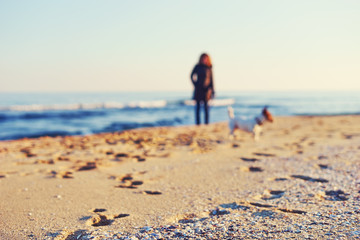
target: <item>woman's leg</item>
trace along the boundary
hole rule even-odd
[[[195,116],[196,120],[196,124],[199,125],[200,123],[200,101],[196,101],[195,115],[197,116]]]
[[[205,117],[205,124],[208,124],[209,122],[209,109],[208,102],[206,101],[204,101],[204,105]]]

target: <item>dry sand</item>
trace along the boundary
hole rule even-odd
[[[245,238],[348,239],[360,239],[360,116],[329,116],[325,117],[277,117],[273,124],[265,125],[259,142],[255,142],[250,133],[238,132],[235,140],[229,140],[226,122],[204,126],[189,126],[141,129],[122,132],[84,136],[29,139],[0,142],[0,239],[72,239],[161,238],[196,238],[200,239],[225,238]]]

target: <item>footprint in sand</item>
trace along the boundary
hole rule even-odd
[[[263,204],[255,202],[250,202],[250,205],[258,207],[266,208],[270,208],[275,207],[273,205]]]
[[[121,180],[119,181],[124,182],[133,180],[133,178],[132,174],[127,174],[119,179]]]
[[[143,181],[132,181],[131,184],[133,186],[138,186],[143,184]]]
[[[125,158],[129,157],[129,154],[125,153],[118,153],[114,155],[114,157],[119,158]]]
[[[302,175],[291,175],[291,177],[301,179],[306,181],[315,182],[327,183],[328,181],[328,180],[321,178],[314,178]]]
[[[355,136],[357,135],[345,134],[343,132],[343,138],[346,139],[351,139]]]
[[[113,150],[107,150],[106,152],[105,150],[105,155],[113,155],[114,154]]]
[[[283,212],[289,213],[300,214],[306,214],[307,212],[301,210],[297,210],[281,208],[274,208]],[[252,202],[250,202],[250,205],[257,206],[255,207],[267,208],[271,208],[275,207],[275,206],[264,204]]]
[[[249,171],[252,172],[261,172],[264,170],[262,168],[258,167],[249,167]]]
[[[326,191],[325,194],[327,197],[325,198],[326,200],[335,201],[345,201],[349,199],[348,196],[351,194],[348,194],[341,190],[335,190],[337,191],[332,190],[330,191]]]
[[[127,180],[129,181],[125,181],[124,183],[117,186],[115,187],[120,188],[124,188],[135,189],[139,186],[143,184],[143,181],[137,181]]]
[[[300,210],[296,210],[288,209],[281,208],[277,209],[283,212],[289,213],[300,214],[306,214],[307,212]]]
[[[268,180],[277,181],[283,181],[290,180],[288,178],[280,177],[276,178],[271,178]]]
[[[264,195],[261,199],[265,200],[269,200],[281,198],[284,195],[285,191],[277,190],[266,190]]]
[[[138,162],[144,162],[146,159],[138,155],[132,157],[136,159],[137,159]]]
[[[70,161],[70,158],[66,156],[60,156],[56,159],[59,161]]]
[[[255,158],[251,158],[241,157],[240,159],[246,162],[252,162],[261,161],[259,159]]]
[[[143,175],[147,173],[147,171],[140,171],[142,172],[133,173],[129,173],[124,175],[118,176],[109,176],[109,179],[113,179],[119,181],[121,181],[123,183],[127,183],[131,182],[134,178],[134,176],[141,175]]]
[[[262,168],[258,167],[251,166],[249,167],[242,167],[241,170],[245,172],[263,172],[264,170]]]
[[[33,163],[35,164],[53,164],[56,162],[52,159],[48,160],[38,160]]]
[[[126,153],[118,153],[113,156],[115,157],[114,161],[120,161],[124,158],[132,159],[136,159],[137,162],[145,162],[146,160],[146,158],[142,156],[138,155],[136,155],[132,156]],[[111,155],[110,153],[109,155]]]
[[[318,164],[317,166],[321,169],[329,169],[329,166],[325,164]]]
[[[230,211],[224,210],[225,209],[220,209],[216,208],[215,210],[210,211],[210,214],[208,215],[212,216],[216,216],[230,214]]]
[[[162,193],[158,191],[143,191],[144,194],[151,195],[161,195]]]
[[[268,153],[264,153],[254,152],[256,153],[252,153],[257,156],[270,157],[274,157],[277,155],[275,154]]]
[[[316,143],[312,141],[310,142],[308,142],[308,146],[314,146]]]
[[[89,211],[98,214],[92,217],[89,216],[83,217],[79,220],[87,220],[86,223],[89,226],[94,226],[96,227],[101,226],[105,226],[110,225],[116,220],[114,219],[130,216],[129,214],[125,214],[109,215],[100,214],[100,212],[106,212],[107,210],[103,208],[96,208]]]
[[[79,171],[86,171],[96,169],[97,167],[95,162],[86,162],[86,164],[78,167],[76,168],[78,172]]]
[[[286,191],[278,190],[268,190],[270,194],[274,195],[278,195],[286,193],[284,192]]]
[[[62,178],[67,179],[74,178],[73,176],[73,172],[69,171],[58,171],[60,172],[54,171],[52,171],[49,173],[53,176],[51,177]]]
[[[106,143],[110,145],[116,145],[117,143],[118,142],[114,140],[106,139]]]
[[[31,149],[28,148],[24,148],[19,151],[23,153],[28,157],[28,158],[37,156],[38,155],[31,152]]]
[[[104,212],[108,210],[101,208],[96,208],[90,211],[95,213],[99,212]]]

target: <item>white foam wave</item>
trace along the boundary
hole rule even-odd
[[[142,101],[126,103],[109,102],[103,103],[78,104],[65,104],[43,105],[39,104],[27,105],[17,105],[5,107],[0,107],[0,111],[37,111],[60,110],[83,110],[106,109],[113,109],[136,108],[161,108],[166,106],[167,102],[164,100],[157,101]]]
[[[130,103],[126,106],[128,107],[133,108],[161,108],[166,106],[167,104],[168,103],[164,100],[160,100],[158,101],[142,101]]]
[[[209,105],[212,106],[226,106],[231,105],[235,103],[235,100],[233,99],[212,99],[209,101]],[[195,105],[195,101],[193,100],[188,100],[184,101],[184,104],[188,106],[193,106]]]

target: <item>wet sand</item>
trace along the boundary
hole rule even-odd
[[[249,238],[344,239],[360,238],[360,116],[343,116],[305,117],[276,117],[274,123],[266,125],[258,143],[253,140],[251,134],[238,131],[235,139],[229,140],[227,123],[211,124],[207,126],[189,126],[140,129],[122,132],[82,136],[29,139],[0,142],[0,239],[82,239],[163,238]]]

